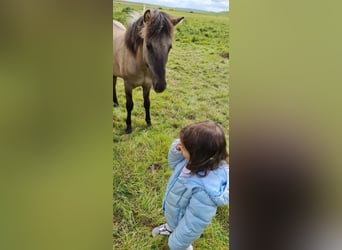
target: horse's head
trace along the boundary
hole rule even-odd
[[[174,27],[184,19],[183,17],[176,19],[171,18],[169,15],[163,12],[159,12],[158,10],[146,10],[143,17],[144,23],[144,27],[142,31],[143,39],[143,48],[144,60],[146,65],[151,72],[152,83],[153,89],[157,92],[161,92],[166,89],[165,68],[168,60],[168,56],[169,52],[172,47],[172,42]]]

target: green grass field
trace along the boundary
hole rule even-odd
[[[141,87],[133,90],[134,108],[132,115],[132,121],[133,133],[128,135],[124,133],[126,113],[123,81],[118,78],[117,89],[120,106],[113,109],[113,249],[168,249],[166,237],[151,238],[151,231],[153,227],[165,222],[162,214],[161,203],[166,185],[171,172],[167,163],[167,153],[172,140],[178,137],[179,130],[184,126],[197,121],[208,120],[216,121],[224,127],[228,143],[229,125],[229,19],[228,13],[211,13],[187,11],[155,6],[146,4],[146,8],[152,7],[168,13],[174,17],[185,16],[184,22],[177,26],[175,37],[166,70],[168,87],[164,92],[157,94],[151,89],[151,110],[152,128],[147,128],[144,119],[143,101]],[[218,208],[217,215],[210,226],[206,229],[200,239],[193,244],[194,249],[212,250],[229,249],[229,216],[228,207]],[[140,13],[144,12],[142,4],[118,1],[113,1],[113,19],[120,20],[125,26],[126,12],[133,9]]]

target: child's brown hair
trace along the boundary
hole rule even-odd
[[[209,170],[217,169],[219,165],[222,160],[227,160],[228,156],[226,147],[227,145],[225,135],[221,126],[213,121],[204,121],[192,124],[191,124],[183,128],[180,133],[180,139],[184,146],[190,154],[190,158],[187,167],[191,172],[192,174],[196,174],[201,177],[207,176]]]

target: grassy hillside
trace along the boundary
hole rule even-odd
[[[168,86],[164,92],[157,94],[151,89],[151,110],[152,128],[145,127],[142,91],[140,87],[133,91],[134,107],[132,114],[132,121],[133,131],[131,135],[124,134],[126,113],[124,92],[122,79],[118,79],[117,90],[120,107],[113,109],[113,245],[113,249],[168,249],[166,237],[151,238],[150,233],[153,227],[165,222],[161,209],[161,203],[168,179],[171,173],[167,163],[167,154],[171,141],[177,137],[181,128],[190,123],[203,120],[214,120],[224,126],[228,141],[229,117],[229,17],[227,13],[218,14],[179,10],[171,8],[154,6],[146,4],[146,8],[153,7],[166,12],[175,17],[185,16],[184,22],[177,26],[175,38],[166,69]],[[212,223],[199,240],[194,243],[194,249],[228,249],[229,220],[228,207],[219,208],[217,215]],[[125,26],[126,12],[132,9],[142,13],[144,5],[129,2],[113,1],[113,19],[120,20]]]

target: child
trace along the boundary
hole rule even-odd
[[[218,206],[227,205],[229,200],[229,183],[227,158],[226,141],[224,133],[222,129],[217,123],[210,121],[205,121],[185,126],[180,133],[180,139],[176,139],[172,144],[169,150],[168,158],[169,164],[173,172],[166,189],[163,204],[163,210],[167,223],[153,229],[152,236],[163,235],[169,235],[168,244],[171,250],[188,250],[193,249],[191,243],[198,239],[206,227],[210,224],[211,220],[215,215]]]

